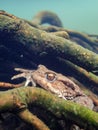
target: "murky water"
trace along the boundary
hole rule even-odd
[[[58,14],[62,21],[64,26],[69,29],[73,29],[75,30],[84,32],[92,34],[98,34],[98,0],[63,0],[64,1],[58,0],[48,0],[50,1],[45,0],[39,1],[41,0],[28,0],[30,1],[22,0],[21,1],[19,0],[15,1],[11,0],[1,0],[0,3],[0,9],[7,11],[19,17],[21,17],[26,19],[31,20],[34,15],[40,11],[45,10],[47,10],[55,12],[57,14]]]

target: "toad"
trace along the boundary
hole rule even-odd
[[[86,95],[84,93],[77,84],[76,84],[71,80],[65,76],[59,73],[53,72],[55,71],[50,70],[43,65],[38,65],[38,68],[35,70],[30,70],[19,68],[15,68],[16,71],[20,71],[22,73],[17,75],[16,75],[11,78],[14,79],[15,79],[23,77],[26,78],[25,86],[29,86],[27,85],[31,82],[34,87],[36,86],[36,84],[48,91],[50,91],[52,93],[57,95],[57,96],[66,100],[70,100],[85,106],[91,109],[93,109],[94,105],[92,100]]]

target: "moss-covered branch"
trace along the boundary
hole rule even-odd
[[[81,77],[82,75],[85,79],[86,77],[89,81],[93,82],[93,83],[98,85],[98,76],[93,73],[86,70],[81,67],[78,66],[67,60],[61,59],[63,58],[58,57],[58,59],[60,62],[64,62],[62,63],[68,66]]]
[[[78,38],[82,40],[92,46],[94,46],[92,45],[98,46],[98,41],[93,39],[86,34],[76,31],[67,29],[54,26],[47,26],[49,27],[41,26],[37,26],[38,28],[46,31],[49,32],[63,31],[67,32],[69,35],[69,36]]]
[[[98,126],[98,114],[78,104],[76,104],[73,102],[61,99],[46,91],[38,88],[28,87],[22,87],[20,88],[19,88],[0,93],[0,112],[9,111],[14,111],[16,110],[17,114],[20,111],[24,111],[22,110],[27,109],[29,104],[31,104],[43,107],[45,109],[53,113],[56,117],[65,119],[69,119],[73,121],[75,123],[85,128],[85,129],[89,129],[92,128],[93,130],[97,130]],[[25,121],[27,120],[25,119],[24,119]],[[22,117],[24,118],[23,115]]]
[[[0,38],[4,43],[7,42],[6,44],[14,45],[12,44],[18,45],[20,44],[24,46],[29,50],[32,55],[39,55],[43,52],[47,53],[48,55],[56,57],[57,56],[59,56],[69,60],[76,64],[81,66],[87,69],[88,70],[94,70],[98,69],[98,55],[80,46],[75,44],[69,40],[67,40],[63,38],[56,36],[52,34],[48,33],[44,31],[39,30],[29,25],[29,24],[22,20],[21,19],[9,17],[4,15],[0,14]],[[5,38],[6,36],[6,40]]]

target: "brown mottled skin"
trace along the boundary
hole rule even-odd
[[[91,109],[93,109],[93,102],[89,97],[85,95],[81,89],[80,89],[78,85],[77,85],[71,80],[65,76],[61,74],[55,72],[46,68],[45,66],[41,65],[40,64],[36,70],[29,70],[18,68],[14,69],[17,71],[23,72],[22,73],[12,77],[12,79],[14,79],[22,77],[26,78],[26,81],[25,86],[26,86],[31,82],[33,86],[36,86],[36,84],[40,85],[43,88],[48,91],[50,91],[50,92],[55,94],[59,96],[58,97],[69,100],[71,100],[78,103],[83,105]]]

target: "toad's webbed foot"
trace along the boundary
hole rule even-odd
[[[22,78],[22,77],[26,79],[25,86],[28,86],[29,83],[32,83],[33,86],[36,86],[36,84],[33,78],[32,73],[35,71],[33,70],[28,70],[20,68],[15,68],[16,72],[17,71],[23,72],[22,73],[15,75],[11,78],[13,80],[18,78]]]

